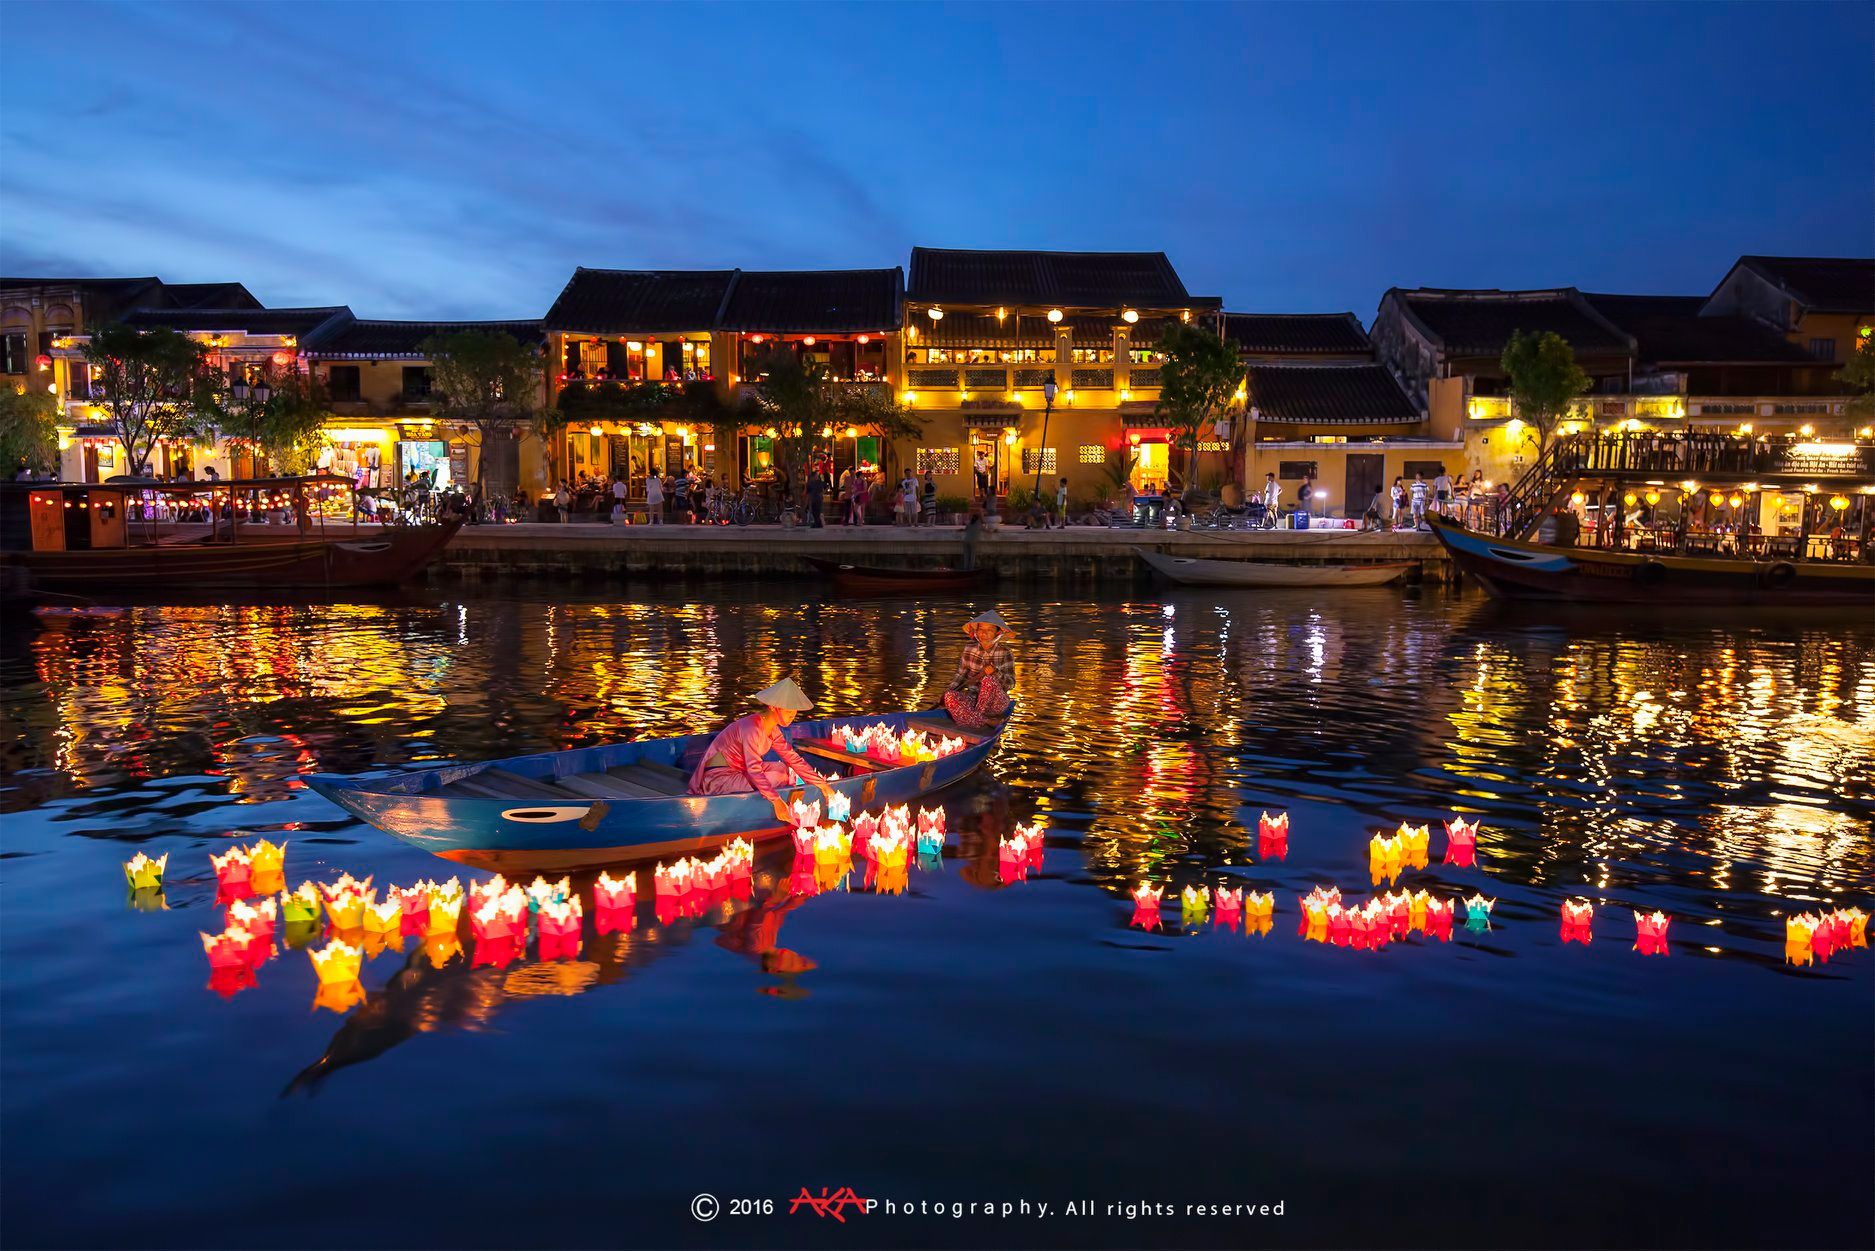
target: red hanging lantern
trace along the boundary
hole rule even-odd
[[[49,370],[52,365],[52,358],[46,354],[40,354],[35,357],[35,365],[37,369],[42,371]]]

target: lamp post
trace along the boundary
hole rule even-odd
[[[1044,422],[1040,444],[1036,452],[1036,469],[1032,500],[1040,500],[1040,484],[1043,467],[1043,458],[1047,444],[1049,420],[1052,413],[1052,405],[1058,393],[1058,389],[1052,370],[1042,389],[1045,401]]]

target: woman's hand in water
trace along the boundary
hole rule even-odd
[[[792,811],[788,804],[777,796],[771,801],[773,810],[778,820],[785,826],[790,826],[794,824]]]
[[[815,784],[826,800],[831,801],[837,793],[831,782],[825,780],[821,780]]]

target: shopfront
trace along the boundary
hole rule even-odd
[[[320,454],[318,463],[321,470],[350,478],[358,489],[393,489],[400,477],[395,449],[396,443],[389,431],[374,427],[327,426],[324,433],[328,445]]]

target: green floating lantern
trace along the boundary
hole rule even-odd
[[[1466,911],[1466,930],[1474,932],[1490,932],[1490,912],[1496,900],[1484,898],[1481,894],[1477,894],[1465,901]]]
[[[143,890],[161,890],[168,857],[168,852],[158,859],[152,859],[140,851],[123,866],[129,887],[133,892]]]
[[[307,881],[295,892],[281,894],[281,918],[288,927],[316,923],[321,913],[321,903],[317,890],[311,882]]]

